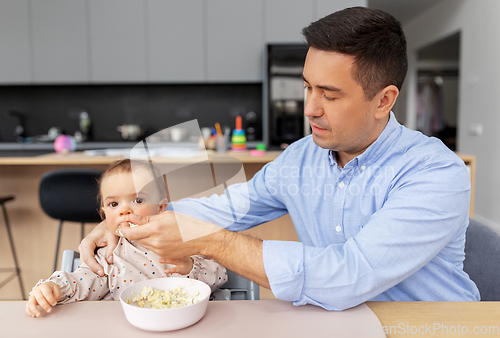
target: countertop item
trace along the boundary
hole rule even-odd
[[[129,286],[123,290],[120,296],[120,300],[125,316],[129,323],[138,328],[150,331],[171,331],[185,328],[194,324],[200,320],[205,314],[211,291],[210,287],[203,282],[193,279],[178,277],[170,277],[145,280]],[[183,299],[196,299],[195,303],[190,304],[175,308],[166,308],[162,309],[141,307],[134,303],[127,303],[127,300],[132,301],[135,295],[141,295],[141,293],[146,286],[157,290],[173,292],[176,287],[182,287],[182,291],[186,293]]]

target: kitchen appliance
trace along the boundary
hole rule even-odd
[[[276,148],[283,144],[289,144],[301,138],[310,133],[310,127],[307,118],[304,117],[304,83],[302,77],[303,67],[308,48],[306,44],[300,43],[293,44],[268,44],[266,50],[263,92],[264,141],[271,149]]]
[[[117,129],[121,134],[122,139],[125,140],[134,141],[139,139],[143,136],[144,132],[144,128],[142,126],[134,124],[123,124],[125,125],[118,126]]]
[[[10,134],[9,136],[14,137],[15,142],[23,142],[23,141],[25,134],[24,119],[24,115],[21,113],[17,111],[8,111],[6,115],[7,117],[11,117],[15,118],[17,123],[14,129],[14,131],[11,136]]]

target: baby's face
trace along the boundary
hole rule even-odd
[[[159,202],[159,194],[156,189],[148,188],[152,185],[148,185],[137,193],[131,173],[115,173],[105,178],[101,185],[101,191],[103,203],[103,210],[106,216],[106,221],[108,226],[111,231],[116,232],[116,230],[122,223],[127,222],[135,224],[142,224],[146,222],[146,216],[155,215],[164,210],[167,205]],[[144,182],[148,180],[148,176],[144,176]],[[136,180],[138,175],[133,175]]]

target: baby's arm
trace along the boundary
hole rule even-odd
[[[190,257],[194,260],[193,268],[187,277],[199,280],[206,283],[210,286],[212,292],[227,282],[227,273],[226,268],[217,262],[204,256],[198,255]]]
[[[37,286],[30,294],[30,296],[26,306],[26,313],[34,318],[39,317],[41,314],[37,306],[40,305],[47,313],[51,313],[51,306],[55,306],[60,298],[61,295],[59,286],[57,284],[50,282],[46,282]]]
[[[40,311],[36,308],[38,304],[48,313],[52,310],[50,305],[63,304],[83,300],[99,300],[104,298],[109,291],[107,280],[107,276],[101,277],[93,272],[87,265],[83,264],[77,270],[71,273],[60,271],[56,271],[46,280],[41,280],[36,284],[31,293],[26,308],[26,312],[33,317],[37,317],[41,315]],[[96,256],[99,262],[104,268],[106,273],[114,268]]]
[[[163,259],[163,263],[173,265],[172,267],[168,268],[164,271],[166,275],[167,274],[177,273],[181,275],[186,275],[190,273],[193,268],[194,260],[190,257],[185,257],[187,258],[177,259]]]
[[[105,277],[101,277],[93,272],[87,265],[83,264],[78,269],[71,273],[61,272],[57,272],[52,275],[49,280],[59,285],[61,289],[61,297],[58,304],[63,304],[85,300],[102,300],[109,291],[106,272],[107,274],[110,267],[104,266]],[[99,264],[103,264],[100,260]]]

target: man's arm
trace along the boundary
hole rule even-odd
[[[214,233],[209,245],[201,246],[201,253],[219,262],[227,268],[245,277],[266,288],[270,288],[269,282],[264,267],[262,251],[263,245],[263,241],[259,239],[250,237],[240,233],[237,233],[226,230],[222,230]]]
[[[238,233],[223,229],[211,223],[199,220],[191,216],[170,211],[166,211],[160,215],[152,216],[150,222],[141,226],[132,228],[127,225],[121,228],[123,235],[128,239],[136,241],[147,249],[157,253],[160,257],[177,258],[195,255],[203,255],[213,259],[229,269],[269,289],[269,282],[265,273],[262,252],[263,245],[262,240],[254,238]],[[207,234],[202,237],[198,234]],[[182,238],[191,238],[186,241]],[[161,258],[159,262],[165,262]]]

